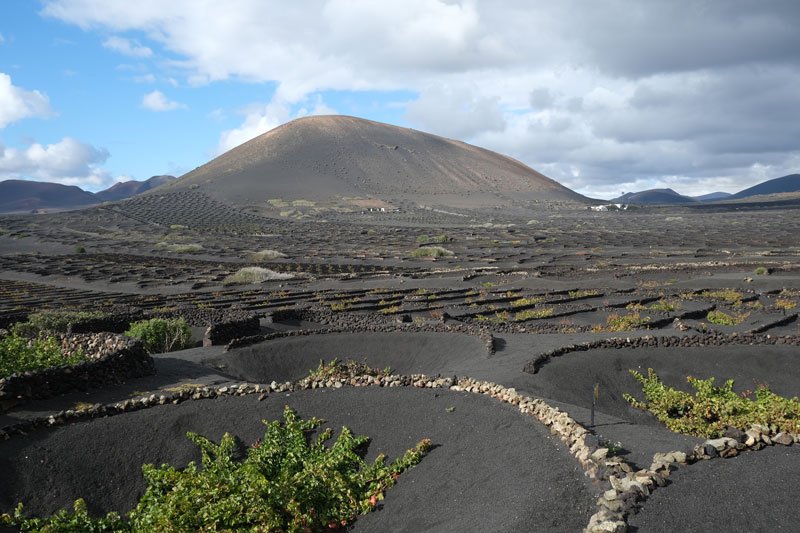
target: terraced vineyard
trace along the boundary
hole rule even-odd
[[[729,427],[713,438],[674,432],[628,397],[645,402],[645,393],[630,370],[646,376],[649,367],[666,386],[692,392],[686,377],[734,379],[733,391],[751,397],[761,384],[787,399],[798,396],[800,343],[800,220],[795,209],[712,212],[680,207],[601,213],[579,210],[538,210],[521,217],[488,209],[465,211],[464,216],[410,208],[398,213],[339,213],[326,219],[302,220],[243,211],[193,190],[148,195],[74,212],[0,218],[0,336],[11,339],[33,317],[80,311],[57,337],[64,347],[107,347],[76,365],[0,377],[0,511],[9,512],[22,500],[27,514],[46,515],[86,497],[91,514],[132,510],[145,488],[139,473],[142,463],[185,465],[200,456],[182,437],[186,431],[201,432],[216,441],[227,431],[252,444],[264,432],[259,420],[279,418],[284,406],[373,437],[367,460],[382,450],[395,459],[424,436],[433,442],[432,453],[398,479],[377,512],[361,516],[347,527],[357,531],[414,530],[536,530],[657,531],[671,529],[678,513],[684,530],[707,530],[707,514],[692,501],[711,501],[724,483],[727,509],[754,530],[770,528],[774,512],[797,524],[797,507],[780,503],[797,497],[798,433],[758,420],[745,427]],[[191,331],[191,349],[146,355],[121,333],[140,320],[183,319]],[[333,358],[365,362],[380,373],[308,374]],[[253,284],[236,275],[245,268],[264,274]],[[755,501],[762,511],[754,516],[746,510]],[[730,480],[748,479],[760,489]]]

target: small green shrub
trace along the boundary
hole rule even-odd
[[[601,294],[599,291],[587,289],[582,290],[573,290],[568,292],[568,296],[571,298],[583,298],[597,296]]]
[[[267,281],[284,280],[292,279],[295,275],[288,273],[281,273],[270,269],[259,267],[245,267],[240,269],[236,272],[223,279],[223,285],[252,284],[262,283]]]
[[[367,375],[375,377],[384,377],[390,375],[391,371],[390,366],[382,369],[370,367],[365,363],[359,362],[352,359],[341,361],[337,358],[334,359],[326,363],[321,359],[317,368],[309,371],[308,378],[313,380],[320,381],[335,379],[346,379],[361,375]]]
[[[522,307],[527,306],[534,305],[543,301],[544,301],[544,297],[524,297],[512,301],[510,304],[512,308]]]
[[[620,441],[616,441],[616,442],[601,438],[599,442],[599,446],[607,449],[608,451],[607,456],[611,457],[619,456],[626,450]]]
[[[132,531],[242,531],[285,532],[320,531],[345,527],[360,515],[370,513],[403,472],[419,463],[431,447],[431,442],[426,438],[389,465],[383,453],[370,465],[357,453],[370,441],[367,436],[354,436],[346,426],[332,445],[326,446],[333,434],[331,429],[322,430],[312,441],[307,435],[324,422],[315,418],[301,420],[287,405],[283,415],[284,421],[265,422],[267,429],[263,437],[249,447],[245,458],[239,460],[236,438],[226,433],[218,444],[200,435],[188,432],[187,437],[201,449],[202,469],[192,462],[182,471],[168,465],[143,465],[143,474],[148,485],[136,508],[123,519],[116,512],[101,518],[90,518],[83,500],[76,501],[74,514],[63,509],[52,518],[25,518],[21,504],[12,515],[0,516],[0,524],[26,531],[73,532]]]
[[[424,235],[417,237],[416,242],[421,245],[432,244],[442,244],[453,240],[445,234],[439,234],[441,235],[430,236]]]
[[[507,322],[510,318],[510,313],[506,311],[497,311],[493,316],[489,317],[482,314],[475,315],[474,318],[477,322],[489,322],[497,324],[502,324]]]
[[[250,254],[249,259],[255,262],[269,261],[286,257],[285,254],[276,250],[264,249]]]
[[[705,298],[724,301],[729,304],[734,305],[741,305],[744,294],[738,291],[730,289],[721,289],[723,290],[707,291],[700,293],[700,296]]]
[[[125,333],[129,337],[141,340],[146,350],[150,353],[164,353],[192,347],[191,330],[185,319],[181,318],[166,319],[162,318],[153,318],[132,323]]]
[[[0,377],[5,377],[15,373],[57,366],[76,364],[84,360],[83,353],[77,353],[68,357],[63,355],[60,344],[55,337],[44,336],[32,338],[14,332],[0,339]]]
[[[84,246],[80,245],[76,245],[74,249],[75,253],[80,254],[84,254],[86,253],[86,249]]]
[[[787,311],[793,309],[797,307],[797,302],[793,300],[782,298],[778,298],[775,302],[775,307],[782,310]]]
[[[648,308],[652,310],[666,312],[673,312],[680,308],[679,302],[663,299],[657,301],[650,304]]]
[[[24,332],[31,336],[42,334],[68,333],[74,324],[90,320],[107,318],[109,314],[97,311],[70,311],[48,310],[30,314],[26,323],[22,323],[15,326],[18,332]]]
[[[514,315],[514,320],[518,322],[523,321],[534,319],[539,319],[549,317],[554,314],[554,308],[541,308],[539,309],[529,309],[518,312]]]
[[[767,275],[770,273],[768,268],[761,266],[762,267],[757,267],[754,272],[757,275],[762,276]]]
[[[433,258],[446,257],[450,257],[454,255],[453,251],[448,250],[443,247],[439,246],[425,246],[414,250],[410,255],[415,258],[423,258],[428,257]]]
[[[646,326],[650,321],[650,317],[642,317],[639,312],[635,312],[624,315],[612,314],[607,317],[605,328],[601,325],[593,327],[593,331],[605,331],[614,332],[627,331],[641,328]]]
[[[734,380],[727,380],[721,388],[714,386],[715,378],[699,379],[689,376],[687,380],[695,390],[695,395],[665,386],[653,370],[648,368],[647,377],[634,370],[628,371],[642,385],[645,401],[638,401],[629,394],[622,395],[633,407],[649,411],[673,431],[693,435],[712,438],[721,436],[728,425],[745,430],[754,424],[775,425],[779,431],[800,432],[800,400],[796,397],[789,399],[775,394],[766,385],[760,385],[754,393],[737,394],[733,389]]]
[[[733,326],[739,324],[749,316],[749,313],[730,315],[724,312],[717,310],[712,310],[707,315],[707,320],[711,323],[717,325]]]
[[[333,311],[340,312],[348,310],[352,308],[354,304],[359,303],[361,299],[357,298],[346,298],[329,304],[329,308]]]

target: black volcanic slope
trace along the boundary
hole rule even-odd
[[[99,203],[99,201],[94,194],[84,191],[76,186],[68,186],[54,183],[40,182],[24,180],[5,180],[0,183],[0,212],[7,212],[28,211],[36,209],[59,209],[77,207],[82,207]]]
[[[346,116],[315,116],[296,120],[274,129],[226,153],[185,175],[166,189],[194,188],[236,205],[254,205],[272,198],[322,200],[335,197],[352,196],[387,198],[409,195],[474,195],[482,193],[512,193],[517,197],[554,201],[587,202],[586,198],[568,189],[516,160],[482,148],[414,130]]]
[[[690,197],[693,199],[702,202],[705,201],[711,201],[722,200],[730,198],[732,195],[731,193],[723,192],[714,192],[703,195]]]
[[[96,196],[103,201],[113,201],[125,199],[171,182],[177,179],[173,176],[167,175],[157,175],[143,181],[132,180],[124,182],[117,183],[105,190],[96,193]]]
[[[762,195],[785,193],[800,192],[800,174],[793,174],[766,181],[732,195],[729,199],[739,199]]]
[[[671,189],[653,189],[632,193],[627,193],[610,201],[617,203],[640,204],[678,204],[693,203],[695,200],[689,197],[684,196]]]

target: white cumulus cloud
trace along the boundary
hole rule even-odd
[[[599,195],[643,185],[685,187],[678,192],[690,194],[709,192],[729,183],[731,192],[764,175],[774,177],[798,171],[800,108],[797,89],[800,76],[800,10],[793,0],[648,0],[563,1],[413,0],[377,2],[373,0],[228,0],[222,3],[209,0],[47,0],[42,13],[85,29],[111,33],[140,32],[171,55],[169,77],[179,73],[188,84],[197,85],[228,79],[276,86],[273,102],[248,110],[240,127],[222,133],[219,149],[229,148],[295,116],[294,111],[309,95],[348,90],[357,99],[360,91],[410,91],[404,119],[411,125],[504,152],[585,193]]]
[[[52,115],[48,97],[40,91],[24,89],[13,84],[10,76],[0,71],[0,129],[13,122],[30,117],[47,117]]]
[[[157,90],[155,90],[144,95],[141,102],[141,106],[145,109],[156,112],[161,112],[170,111],[187,107],[184,104],[174,101],[168,99],[165,94]]]
[[[310,99],[298,108],[293,110],[291,103],[275,98],[265,105],[254,104],[241,111],[245,118],[239,127],[225,131],[221,134],[217,150],[217,154],[223,153],[290,120],[305,116],[335,114],[335,110],[327,106],[318,94],[315,98]]]
[[[507,125],[496,97],[477,96],[467,88],[434,87],[424,90],[418,99],[408,104],[406,110],[406,118],[426,130],[435,130],[442,135],[457,139],[468,139],[481,132],[496,131],[503,131]]]
[[[45,145],[38,143],[31,144],[25,148],[10,148],[0,144],[0,179],[32,179],[69,185],[92,186],[101,186],[111,182],[111,176],[101,165],[110,157],[107,150],[89,145],[67,136],[57,143]]]
[[[152,56],[153,54],[152,50],[148,47],[142,45],[136,41],[116,36],[113,36],[106,39],[103,43],[103,47],[127,56],[139,58],[147,58]]]

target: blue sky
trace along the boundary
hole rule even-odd
[[[265,1],[155,0],[6,0],[0,3],[0,177],[59,181],[98,191],[119,180],[169,173],[179,175],[246,140],[298,116],[319,113],[342,113],[410,127],[471,142],[513,156],[580,192],[602,197],[652,187],[671,187],[688,194],[738,190],[758,182],[800,170],[800,42],[800,6],[795,2],[686,2],[615,0],[580,2],[407,0],[401,3],[354,0]]]

